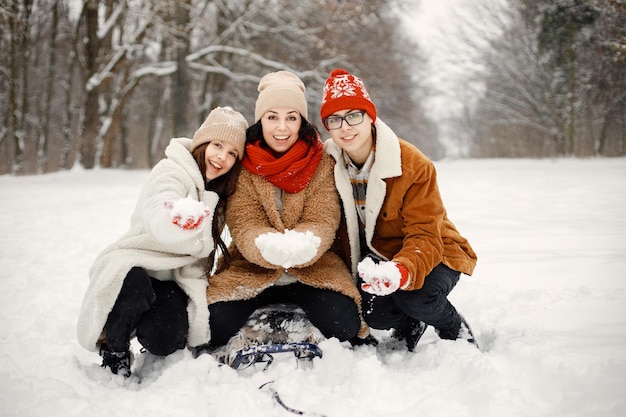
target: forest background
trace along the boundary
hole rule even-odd
[[[407,18],[419,12],[419,0],[97,0],[9,0],[0,4],[0,174],[35,174],[69,169],[76,165],[89,169],[97,167],[150,168],[163,157],[163,150],[173,136],[191,136],[212,107],[229,105],[242,112],[251,122],[259,77],[271,71],[289,70],[298,74],[307,86],[310,121],[321,127],[318,112],[323,82],[332,68],[343,67],[363,78],[382,118],[432,158],[505,158],[626,156],[626,0],[488,0],[466,3],[471,13],[457,16],[452,43],[423,45],[415,36],[417,22]],[[432,75],[433,50],[439,51],[438,63],[456,71],[455,108],[444,118],[433,117],[433,98],[442,94],[443,83]]]

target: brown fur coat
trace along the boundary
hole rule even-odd
[[[231,252],[232,258],[229,268],[208,278],[207,298],[209,303],[253,298],[280,279],[285,269],[265,261],[254,241],[259,235],[270,232],[283,232],[287,229],[303,232],[311,231],[322,240],[317,253],[309,262],[287,269],[288,273],[302,283],[318,288],[331,289],[353,298],[360,311],[361,297],[348,267],[336,254],[330,251],[340,219],[340,204],[333,177],[334,160],[325,153],[309,185],[302,191],[294,194],[284,193],[282,212],[278,208],[275,198],[277,188],[263,177],[242,169],[235,192],[228,200],[226,212],[226,222],[232,237]],[[363,320],[359,336],[363,337],[370,333]]]

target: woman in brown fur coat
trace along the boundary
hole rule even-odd
[[[292,303],[302,308],[311,322],[327,338],[335,337],[341,341],[368,335],[368,329],[360,317],[360,294],[346,264],[330,250],[340,218],[340,205],[333,178],[333,161],[324,151],[318,132],[307,120],[307,107],[304,83],[293,73],[280,71],[264,75],[258,86],[259,95],[255,106],[255,124],[248,129],[246,151],[236,191],[227,201],[226,220],[234,244],[228,266],[209,278],[207,293],[210,314],[211,348],[223,345],[243,326],[250,315],[258,308],[277,303]]]

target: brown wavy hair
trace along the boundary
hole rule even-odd
[[[239,175],[242,165],[239,157],[228,173],[207,182],[206,171],[205,150],[210,142],[201,145],[191,153],[196,162],[202,175],[205,186],[205,190],[215,192],[219,198],[213,218],[213,222],[211,226],[211,232],[214,243],[214,248],[208,259],[205,271],[207,276],[211,275],[215,262],[216,254],[218,247],[222,254],[222,260],[215,274],[227,268],[230,262],[231,256],[226,245],[221,236],[221,233],[225,226],[225,215],[227,199],[234,193]]]

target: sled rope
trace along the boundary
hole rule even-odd
[[[271,385],[275,381],[268,381],[260,386],[258,390],[264,390],[269,392],[272,396],[276,403],[280,405],[284,409],[290,413],[307,417],[326,417],[321,414],[304,411],[293,408],[285,404],[279,394]]]

